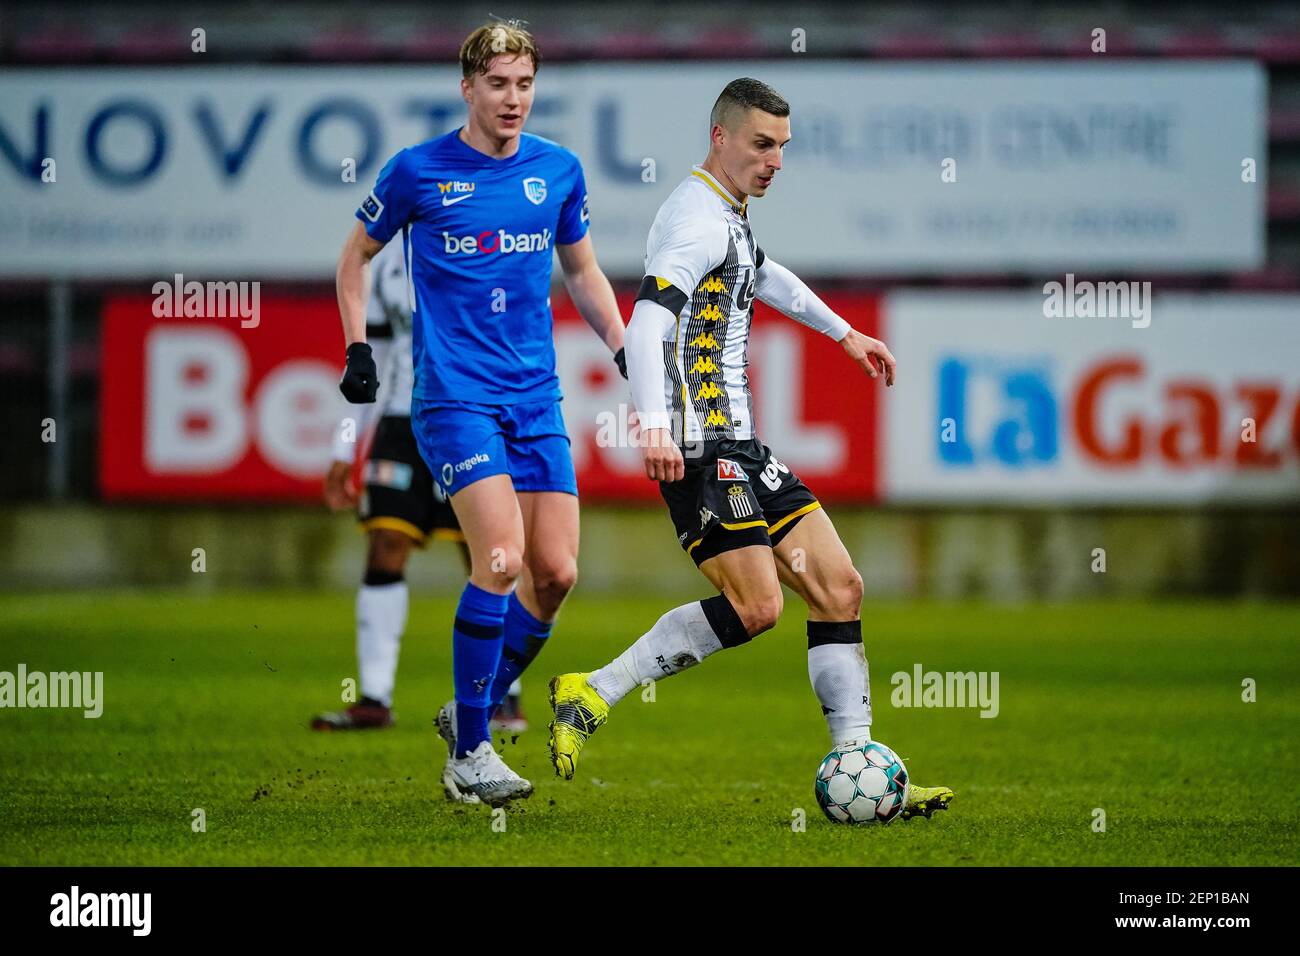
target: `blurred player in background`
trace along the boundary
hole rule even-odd
[[[417,449],[410,422],[412,384],[411,321],[406,265],[401,241],[393,240],[371,260],[371,289],[366,312],[366,331],[381,381],[375,404],[363,404],[338,425],[332,450],[332,462],[324,483],[325,502],[335,511],[355,508],[368,540],[366,571],[356,599],[356,638],[360,699],[344,710],[319,714],[312,721],[313,730],[379,729],[393,725],[392,699],[401,641],[407,620],[409,593],[403,574],[413,546],[423,548],[430,539],[457,542],[468,574],[470,565],[464,537],[443,489],[434,481]],[[493,718],[493,728],[516,733],[526,729],[516,680]],[[369,444],[363,472],[364,491],[359,497],[351,477],[362,448]],[[372,435],[371,419],[379,417]]]
[[[882,342],[855,331],[791,272],[773,261],[754,241],[747,215],[747,198],[765,195],[782,163],[782,150],[790,138],[789,106],[771,87],[750,78],[729,83],[712,107],[709,155],[663,203],[649,232],[645,274],[626,334],[628,373],[639,422],[646,476],[658,482],[683,548],[720,594],[671,610],[612,663],[594,672],[563,674],[551,680],[551,758],[558,774],[572,780],[583,744],[606,721],[610,708],[644,681],[673,676],[723,649],[739,646],[774,626],[783,608],[782,581],[807,603],[808,671],[836,749],[847,750],[870,742],[871,716],[869,681],[860,617],[862,580],[816,496],[756,436],[747,372],[747,347],[755,296],[791,318],[833,338],[869,376],[893,385],[896,361]],[[904,816],[946,808],[952,790],[911,786]],[[692,450],[688,465],[679,444]]]
[[[515,23],[493,23],[475,30],[461,47],[461,92],[469,111],[462,128],[401,152],[383,168],[340,258],[336,281],[348,350],[341,392],[352,402],[374,401],[377,372],[365,334],[364,303],[368,262],[394,235],[403,235],[414,291],[412,425],[421,455],[450,498],[471,555],[472,570],[452,623],[455,700],[439,711],[439,729],[449,748],[442,780],[449,798],[498,805],[532,794],[532,785],[507,766],[490,744],[488,722],[493,706],[540,651],[577,576],[578,508],[576,479],[561,411],[549,298],[553,256],[558,254],[570,298],[621,365],[623,326],[612,289],[596,260],[589,233],[585,178],[577,156],[553,143],[522,131],[532,106],[539,55],[531,35]]]

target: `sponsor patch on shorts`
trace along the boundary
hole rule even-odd
[[[748,477],[743,468],[740,464],[729,459],[719,458],[717,461],[717,479],[721,481],[730,480],[738,480],[748,482]]]
[[[364,473],[364,479],[366,484],[406,491],[410,489],[413,477],[413,469],[411,465],[397,461],[373,459],[367,462]]]

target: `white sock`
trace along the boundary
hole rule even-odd
[[[871,712],[868,667],[863,642],[851,643],[829,643],[810,648],[808,652],[809,675],[816,696],[821,704],[834,746],[851,739],[870,738]]]
[[[706,617],[701,602],[694,602],[665,613],[652,628],[609,664],[592,673],[589,683],[611,707],[647,679],[661,679],[691,667],[722,648],[722,644]]]
[[[409,592],[405,580],[377,586],[364,585],[359,588],[356,602],[357,648],[361,695],[381,701],[386,706],[391,706],[401,638],[407,622]]]

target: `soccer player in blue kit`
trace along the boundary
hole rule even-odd
[[[584,319],[605,342],[623,374],[623,324],[611,286],[597,263],[590,237],[584,175],[576,155],[548,140],[521,132],[533,102],[538,53],[533,37],[516,22],[484,24],[468,37],[460,51],[467,122],[460,129],[402,151],[388,162],[361,208],[337,266],[337,293],[348,348],[341,390],[351,403],[374,401],[377,372],[364,336],[368,262],[395,234],[403,233],[414,300],[412,425],[421,455],[448,494],[470,550],[473,571],[457,606],[453,629],[454,700],[439,711],[438,728],[449,748],[442,782],[450,799],[499,805],[531,795],[532,785],[508,767],[491,745],[488,720],[512,683],[543,648],[562,602],[576,581],[579,518],[576,480],[561,410],[549,298],[553,254],[558,254],[567,290]]]

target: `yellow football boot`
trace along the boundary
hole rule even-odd
[[[922,815],[928,820],[937,810],[946,810],[955,795],[951,789],[946,787],[925,788],[913,784],[908,787],[907,801],[901,815],[903,819],[909,819],[915,816]]]
[[[569,673],[553,677],[550,683],[550,703],[555,717],[549,725],[550,735],[549,746],[551,759],[557,774],[567,780],[573,780],[579,755],[588,738],[608,719],[610,707],[588,683],[589,673]]]

